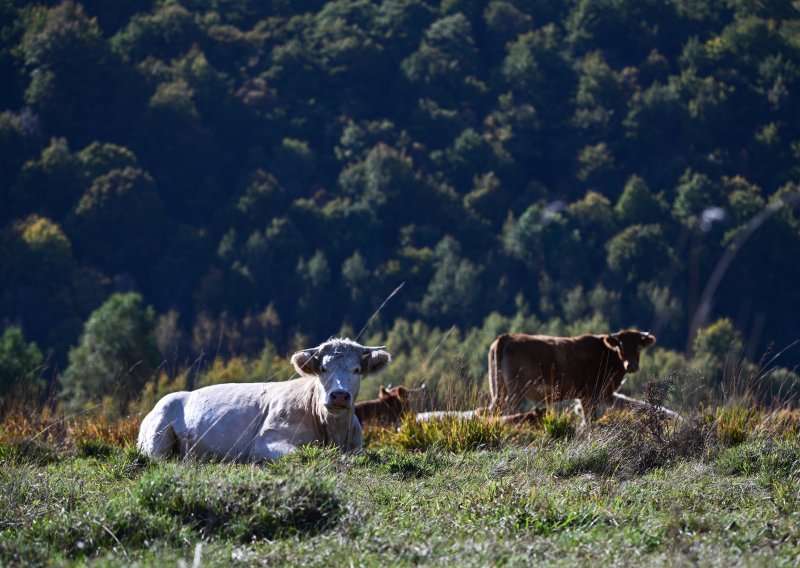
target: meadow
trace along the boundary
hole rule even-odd
[[[488,418],[473,420],[451,419],[420,424],[407,417],[398,429],[368,429],[363,455],[343,455],[330,448],[312,446],[269,465],[151,461],[139,455],[133,446],[139,419],[64,418],[43,413],[6,415],[0,434],[0,565],[350,565],[354,566],[459,565],[612,565],[797,566],[800,552],[800,412],[786,408],[765,410],[747,402],[733,400],[684,413],[683,421],[671,422],[658,412],[612,411],[586,428],[578,428],[573,415],[550,410],[538,426],[508,426]]]

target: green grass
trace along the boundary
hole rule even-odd
[[[62,453],[44,443],[34,451],[7,444],[0,451],[0,565],[176,565],[180,559],[190,564],[199,543],[203,566],[244,564],[377,566],[392,565],[583,565],[592,564],[697,565],[796,565],[800,552],[800,443],[794,431],[784,435],[763,431],[750,419],[744,442],[715,435],[720,425],[701,418],[649,431],[628,415],[565,436],[533,430],[526,436],[490,420],[440,422],[416,430],[379,433],[362,455],[343,455],[330,448],[309,447],[268,466],[143,460],[130,446],[85,441]],[[405,448],[412,431],[417,439],[427,435],[419,450]]]

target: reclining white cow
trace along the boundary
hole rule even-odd
[[[219,384],[188,392],[172,393],[161,399],[142,422],[138,438],[138,447],[143,454],[163,458],[175,455],[211,459],[238,461],[271,461],[293,451],[299,446],[315,443],[333,444],[345,451],[360,450],[362,446],[362,429],[354,413],[354,402],[359,392],[361,377],[382,371],[391,362],[391,355],[381,347],[366,347],[348,339],[332,339],[316,347],[296,352],[290,360],[302,377],[284,382]]]

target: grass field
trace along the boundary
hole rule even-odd
[[[398,431],[370,430],[364,455],[343,455],[329,448],[307,448],[271,465],[153,462],[138,455],[130,443],[136,432],[136,421],[109,423],[87,421],[68,423],[46,418],[7,417],[0,438],[0,565],[82,564],[111,566],[199,564],[384,566],[389,565],[612,565],[797,566],[800,560],[800,412],[767,412],[736,405],[701,410],[677,425],[657,416],[616,413],[578,432],[568,416],[549,413],[541,427],[510,427],[487,420],[447,420],[420,426],[407,420]]]

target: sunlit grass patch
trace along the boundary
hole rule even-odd
[[[572,438],[575,434],[578,426],[579,418],[574,412],[566,410],[559,411],[554,408],[550,407],[546,411],[542,418],[542,428],[549,437],[556,440]]]
[[[800,478],[800,440],[793,438],[772,439],[767,438],[745,443],[723,450],[715,462],[720,472],[729,475],[751,475],[765,473],[786,478]]]
[[[470,492],[464,497],[461,508],[468,512],[467,516],[474,524],[515,532],[519,531],[530,532],[537,535],[551,535],[558,532],[591,526],[602,521],[602,513],[592,504],[559,496],[557,499],[534,488],[522,487],[500,481],[490,481],[484,485]]]
[[[449,416],[418,422],[414,415],[408,415],[403,420],[398,430],[390,439],[392,443],[402,448],[410,450],[423,450],[436,447],[448,451],[454,452],[496,448],[509,439],[512,432],[511,428],[490,418],[483,417],[465,418],[454,416]]]

